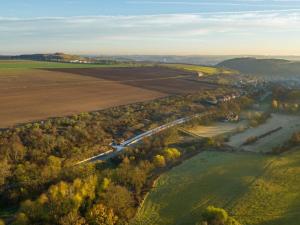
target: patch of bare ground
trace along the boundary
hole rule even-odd
[[[209,125],[202,125],[196,126],[192,128],[187,129],[186,131],[197,136],[202,137],[208,138],[215,137],[221,135],[233,133],[237,132],[241,130],[244,130],[247,125],[246,121],[241,121],[237,123],[217,122],[213,123]]]
[[[270,118],[263,124],[257,127],[250,128],[240,133],[236,134],[232,136],[227,144],[232,147],[246,151],[255,152],[267,152],[271,151],[275,147],[280,146],[291,137],[293,133],[300,130],[300,118],[299,116],[279,114],[272,114],[271,118]],[[256,137],[261,137],[252,143],[247,145],[243,144],[248,142],[246,141]],[[280,127],[282,129],[277,129]]]

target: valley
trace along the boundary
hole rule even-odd
[[[300,0],[117,0],[113,1],[81,0],[55,0],[49,1],[27,0],[1,1],[0,14],[0,225],[300,225]]]
[[[5,157],[0,158],[3,177],[0,184],[0,195],[4,200],[0,206],[0,217],[8,222],[21,223],[24,218],[34,224],[41,220],[45,222],[62,220],[64,212],[56,211],[54,216],[45,218],[40,214],[29,211],[34,207],[46,212],[50,206],[60,210],[61,205],[78,198],[77,203],[69,205],[66,210],[75,210],[77,216],[84,216],[81,211],[87,201],[102,202],[96,206],[103,210],[111,209],[120,224],[143,225],[196,224],[207,206],[220,207],[244,225],[277,225],[277,221],[295,221],[299,216],[296,212],[286,217],[282,215],[289,213],[289,207],[298,207],[289,204],[298,198],[297,189],[291,189],[299,180],[281,176],[281,165],[294,171],[298,170],[298,135],[300,131],[297,92],[259,79],[244,78],[235,71],[210,67],[179,64],[129,64],[115,65],[61,63],[47,62],[3,61],[3,67],[0,71],[2,107],[0,113],[2,130],[0,134],[1,151]],[[285,195],[279,205],[277,184]],[[66,199],[61,202],[56,200],[57,193]],[[285,178],[291,180],[288,186],[284,186]],[[265,199],[269,199],[267,207]]]

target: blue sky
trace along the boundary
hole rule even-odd
[[[300,0],[178,0],[58,0],[45,1],[39,0],[10,0],[1,2],[0,13],[0,54],[38,53],[43,52],[61,52],[85,54],[144,54],[215,55],[250,54],[273,55],[300,55]]]

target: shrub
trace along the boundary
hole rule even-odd
[[[180,151],[175,148],[166,148],[163,153],[165,158],[167,161],[171,161],[176,159],[180,157],[181,155]]]
[[[198,225],[240,225],[240,223],[233,218],[229,216],[227,212],[223,209],[221,208],[217,208],[213,206],[208,206],[204,212],[202,214],[202,219]]]
[[[161,155],[156,155],[153,160],[154,165],[157,167],[164,167],[166,164],[165,157]]]

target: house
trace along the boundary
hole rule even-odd
[[[223,119],[222,121],[225,122],[235,122],[239,121],[240,117],[239,119],[239,115],[235,114],[237,113],[229,112]]]

